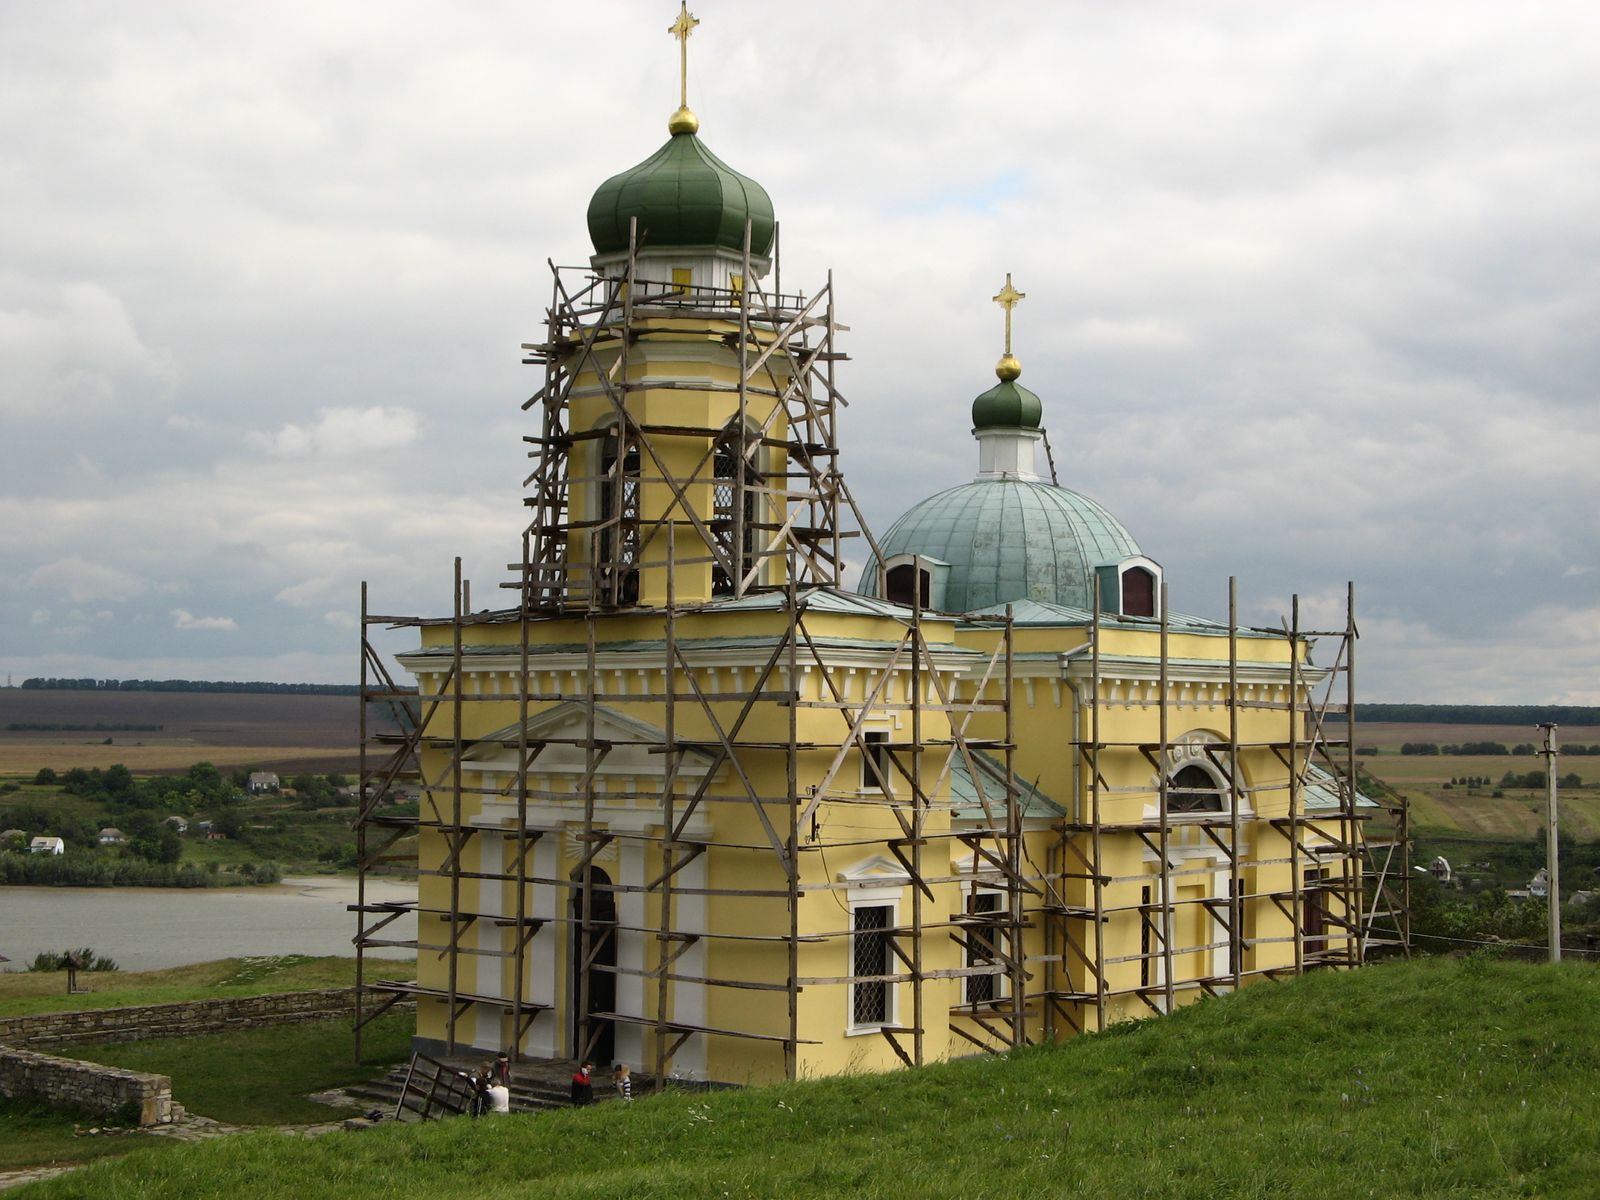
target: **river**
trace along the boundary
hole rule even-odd
[[[123,970],[134,971],[157,969],[231,957],[297,954],[351,956],[356,915],[345,908],[356,900],[356,881],[341,877],[288,877],[275,886],[200,889],[29,887],[0,887],[0,954],[12,960],[7,970],[24,968],[39,952],[88,947],[115,960]],[[415,883],[368,880],[368,902],[416,899]],[[415,939],[416,917],[409,915],[385,927],[380,937]],[[396,949],[370,952],[380,957],[412,957],[412,950]]]

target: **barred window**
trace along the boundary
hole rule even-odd
[[[758,489],[763,483],[758,467],[759,452],[749,453],[755,435],[748,431],[741,434],[737,417],[724,430],[713,449],[713,510],[712,529],[720,550],[741,578],[755,565],[762,542],[758,526],[760,510]],[[735,594],[736,580],[720,562],[713,566],[713,595]],[[739,457],[746,454],[743,497],[738,486]],[[735,524],[742,526],[741,534],[736,539]]]
[[[865,905],[852,908],[852,974],[858,977],[888,975],[891,971],[891,955],[888,930],[892,923],[892,905]],[[892,1019],[892,1001],[891,984],[879,979],[855,982],[852,986],[851,1019],[854,1026],[871,1026],[889,1024]]]
[[[599,516],[604,523],[599,543],[600,567],[603,580],[615,588],[614,595],[606,598],[627,605],[637,601],[638,583],[640,500],[640,455],[638,447],[612,431],[602,442],[600,463]]]
[[[1000,961],[999,950],[1003,943],[1003,935],[996,923],[987,921],[967,927],[967,967],[991,966]],[[1001,997],[1000,975],[969,975],[965,981],[965,994],[968,1005],[993,1001]],[[1002,896],[995,892],[979,892],[968,897],[967,911],[974,916],[991,917],[1002,912]]]

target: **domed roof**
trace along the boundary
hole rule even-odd
[[[603,182],[592,197],[587,214],[589,232],[597,254],[624,252],[629,248],[629,219],[637,216],[641,238],[646,246],[717,246],[741,252],[746,219],[751,222],[751,254],[767,257],[772,245],[775,219],[771,200],[763,187],[724,164],[686,127],[642,163]]]
[[[1004,379],[998,384],[976,397],[972,406],[972,424],[975,429],[1004,428],[1039,429],[1042,417],[1042,402],[1036,394],[1011,379]]]
[[[878,541],[886,557],[915,553],[949,563],[942,608],[950,612],[963,612],[1024,599],[1084,609],[1092,607],[1093,567],[1142,553],[1133,538],[1115,518],[1092,499],[1046,482],[1008,478],[978,480],[943,491],[915,505]],[[877,559],[869,560],[857,590],[868,596],[879,596]]]

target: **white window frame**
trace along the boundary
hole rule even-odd
[[[891,740],[891,731],[887,728],[865,728],[861,730],[863,746],[858,751],[860,758],[860,776],[859,791],[864,794],[892,796],[895,769],[891,760],[891,752],[885,744]],[[878,762],[879,772],[883,778],[883,787],[879,786],[868,767],[868,756],[882,758]]]
[[[850,933],[848,941],[848,975],[856,975],[856,915],[859,910],[870,908],[888,908],[886,928],[893,929],[898,925],[899,902],[898,889],[892,892],[885,889],[863,891],[851,895],[848,902]],[[856,988],[863,985],[852,982],[846,986],[846,1036],[870,1035],[897,1025],[899,1002],[898,997],[899,987],[897,983],[886,982],[881,984],[885,991],[885,1016],[881,1022],[858,1023],[856,1019]],[[882,973],[887,975],[898,974],[895,954],[885,945],[885,969]]]

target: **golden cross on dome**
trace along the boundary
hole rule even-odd
[[[1026,298],[1026,294],[1018,291],[1013,287],[1011,275],[1008,271],[1004,286],[992,299],[1005,310],[1005,353],[1010,356],[1012,348],[1012,311],[1019,302]]]
[[[680,41],[680,112],[688,112],[687,101],[687,42],[692,32],[700,23],[687,9],[686,0],[682,0],[679,14],[667,31]]]

